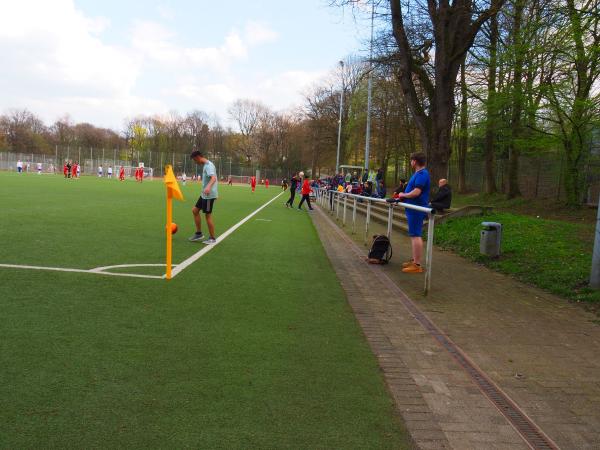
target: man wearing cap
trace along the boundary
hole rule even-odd
[[[202,167],[202,192],[196,204],[192,210],[196,229],[196,233],[188,239],[192,242],[202,242],[205,244],[212,244],[216,243],[214,224],[212,214],[215,202],[218,197],[218,181],[215,165],[205,157],[202,151],[194,150],[189,157]],[[200,212],[204,213],[209,232],[209,239],[203,240],[204,236],[201,229],[201,221]]]

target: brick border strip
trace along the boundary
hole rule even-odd
[[[435,340],[438,344],[448,352],[485,396],[499,411],[522,438],[530,448],[538,450],[559,450],[558,445],[548,436],[542,430],[519,406],[472,361],[462,349],[457,345],[439,328],[420,309],[379,266],[368,265],[369,268],[380,281],[388,288],[397,293],[402,304],[413,317]],[[345,241],[358,257],[364,258],[362,251],[348,235],[330,219],[331,218],[318,207],[318,212],[330,225],[336,229],[339,236]]]

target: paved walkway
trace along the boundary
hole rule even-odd
[[[600,449],[600,327],[593,322],[595,317],[561,299],[469,262],[448,252],[434,251],[432,289],[428,297],[422,297],[423,276],[401,274],[399,265],[409,256],[409,240],[398,234],[393,235],[394,257],[389,266],[369,266],[361,259],[367,250],[360,242],[362,237],[352,238],[332,222],[336,220],[321,210],[313,214],[314,223],[356,315],[385,375],[391,393],[414,441],[419,448],[490,449],[548,448],[542,444],[530,444],[482,390],[452,352],[440,344],[439,335],[448,337],[474,366],[480,368],[488,378],[546,438],[546,442],[564,449]],[[437,328],[434,332],[417,319],[413,307],[425,314]],[[384,232],[383,227],[373,224],[372,233]]]

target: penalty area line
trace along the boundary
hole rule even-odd
[[[62,272],[81,273],[100,275],[109,276],[132,277],[136,278],[157,279],[163,279],[165,276],[145,275],[141,274],[121,273],[114,273],[101,271],[93,269],[89,270],[84,269],[64,268],[54,267],[36,266],[24,265],[4,264],[0,264],[0,267],[6,268],[19,269],[31,270],[54,271]]]
[[[283,191],[250,214],[224,232],[221,236],[219,236],[214,244],[210,244],[208,245],[177,265],[177,267],[173,268],[171,278],[173,278],[196,261],[211,250],[225,239],[241,226],[281,196],[286,191]]]

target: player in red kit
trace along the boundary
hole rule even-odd
[[[265,179],[265,187],[268,188],[269,188],[269,179]]]
[[[257,177],[253,176],[251,178],[251,188],[252,192],[254,192],[256,188],[256,178]]]
[[[123,166],[120,166],[119,175],[119,179],[120,181],[124,181],[125,177],[125,172]]]

